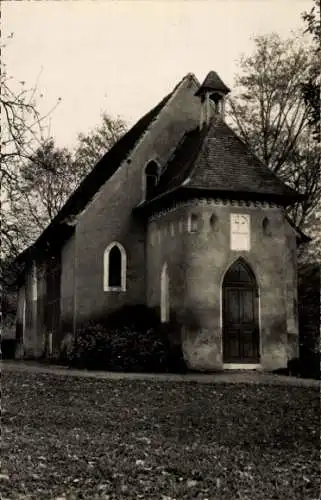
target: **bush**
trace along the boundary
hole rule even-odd
[[[300,372],[301,377],[306,378],[312,378],[320,380],[320,352],[309,348],[301,344],[300,349],[300,368],[301,374]]]
[[[300,346],[300,357],[293,359],[288,362],[288,368],[287,373],[293,376],[298,376],[302,378],[310,378],[320,380],[320,352],[317,352],[304,346]]]
[[[16,344],[16,339],[2,339],[1,342],[1,353],[2,359],[13,359],[15,358]]]
[[[114,371],[159,372],[185,372],[186,368],[180,346],[171,345],[170,339],[174,326],[166,327],[160,324],[156,311],[143,306],[126,306],[111,314],[108,318],[106,324],[91,322],[78,329],[77,334],[74,340],[72,349],[68,353],[66,348],[62,350],[62,354],[70,365],[81,368],[109,370]]]
[[[125,327],[112,329],[111,350],[110,364],[109,366],[111,370],[124,371],[152,372],[167,371],[168,345],[166,339],[159,334],[159,330],[155,327],[142,331]]]
[[[61,355],[70,365],[78,368],[99,369],[106,369],[109,361],[110,348],[110,344],[108,332],[101,324],[90,322],[77,330],[77,333],[70,349],[68,353],[66,348],[62,351]]]

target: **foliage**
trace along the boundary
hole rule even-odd
[[[20,189],[23,196],[23,205],[25,206],[30,228],[34,225],[35,231],[39,234],[52,221],[62,207],[70,193],[75,189],[79,182],[79,174],[74,166],[70,152],[65,148],[57,148],[52,138],[45,140],[26,164],[22,172]],[[18,209],[22,210],[22,206],[18,204]]]
[[[81,133],[78,137],[78,144],[74,154],[74,159],[78,169],[85,174],[89,173],[95,165],[103,156],[120,138],[126,131],[127,129],[126,123],[121,118],[113,118],[104,111],[101,118],[101,124],[86,134]]]
[[[312,378],[320,380],[320,373],[321,353],[311,349],[304,345],[301,345],[300,348],[300,359],[299,357],[300,365],[299,372],[301,377],[306,378]]]
[[[1,359],[14,359],[15,355],[16,347],[16,339],[12,338],[5,338],[1,337]]]
[[[236,96],[229,100],[229,117],[241,138],[257,156],[288,184],[306,196],[305,200],[291,212],[297,226],[302,226],[305,220],[313,211],[321,194],[320,173],[320,147],[312,139],[312,131],[309,125],[309,110],[302,95],[302,85],[305,81],[315,57],[309,46],[295,38],[283,40],[276,34],[255,37],[255,50],[251,56],[243,56],[240,61],[240,73],[236,78]]]
[[[5,221],[10,220],[15,228],[13,243],[15,248],[11,249],[5,244],[3,250],[3,254],[8,263],[25,247],[31,245],[54,218],[72,191],[77,185],[79,181],[79,176],[73,164],[71,155],[65,148],[60,149],[55,146],[54,141],[50,139],[43,139],[36,151],[30,154],[29,158],[24,158],[24,164],[16,174],[15,187],[10,189]],[[9,278],[9,273],[7,269],[5,277]]]
[[[300,357],[289,360],[288,365],[286,370],[277,370],[281,374],[287,374],[291,376],[320,380],[320,367],[321,359],[320,352],[315,352],[310,349],[308,349],[304,346],[300,346]]]
[[[113,339],[111,343],[111,355],[110,366],[112,370],[127,371],[145,371],[150,372],[167,371],[166,366],[168,347],[166,339],[161,337],[158,330],[154,328],[149,329],[145,331],[126,329],[116,329],[112,331]]]
[[[313,0],[314,5],[309,12],[304,12],[302,16],[307,25],[307,31],[312,34],[314,39],[315,43],[316,50],[321,51],[320,43],[321,35],[321,28],[320,5],[320,0]]]
[[[145,306],[126,306],[109,315],[105,325],[91,321],[78,329],[74,343],[73,351],[66,358],[71,366],[100,370],[149,372],[170,371],[182,371],[186,370],[179,347],[172,347],[169,340],[171,329],[160,325],[156,311],[150,309]]]
[[[319,263],[321,266],[321,233],[320,229],[321,217],[321,197],[315,210],[310,214],[305,223],[303,228],[312,240],[312,241],[302,245],[299,247],[298,258],[299,263]]]
[[[79,147],[73,155],[65,148],[58,148],[52,138],[38,138],[38,144],[35,150],[30,149],[26,155],[20,153],[19,162],[19,167],[15,164],[12,168],[13,181],[5,188],[5,216],[2,226],[2,231],[4,235],[3,255],[9,259],[14,257],[24,248],[32,244],[41,233],[55,217],[70,195],[93,167],[95,163],[113,144],[120,136],[123,123],[104,115],[104,125],[89,135],[81,137]],[[90,150],[91,141],[95,150]],[[106,124],[108,118],[109,130]]]
[[[75,500],[80,498],[97,500],[136,499],[148,500],[205,499],[297,500],[319,498],[320,484],[320,399],[318,387],[298,387],[277,385],[176,382],[162,382],[151,380],[101,380],[86,376],[81,377],[13,371],[9,372],[4,364],[2,391],[2,462],[0,484],[2,500],[20,498],[32,500],[62,499]]]
[[[99,159],[118,139],[125,131],[125,123],[119,119],[113,119],[105,113],[102,118],[102,124],[87,135],[79,134],[79,145],[74,154],[63,148],[57,148],[52,138],[48,137],[47,119],[61,99],[42,117],[38,111],[37,104],[42,97],[38,90],[38,83],[32,88],[26,88],[24,81],[17,82],[8,74],[6,65],[2,60],[0,77],[1,93],[0,97],[1,119],[1,136],[0,167],[1,197],[2,212],[1,237],[2,250],[1,261],[1,278],[2,284],[8,285],[6,278],[11,271],[15,274],[14,270],[7,271],[10,264],[21,251],[33,243],[46,226],[50,223],[71,193]],[[2,49],[6,47],[4,42]]]
[[[66,357],[71,366],[75,366],[79,368],[100,369],[104,369],[107,365],[109,361],[110,343],[108,332],[102,325],[94,323],[89,323],[81,328],[79,328],[76,334],[73,347],[70,351],[70,354],[66,353]]]
[[[310,11],[311,12],[304,12],[302,16],[306,24],[306,32],[312,35],[314,43],[315,63],[311,65],[307,80],[302,85],[303,94],[305,101],[309,107],[310,113],[310,124],[314,127],[316,140],[320,142],[320,91],[321,79],[320,68],[321,46],[321,32],[320,21],[321,17],[320,4],[320,0],[314,0],[314,5]]]
[[[21,159],[21,165],[15,171],[15,182],[4,187],[4,203],[1,233],[2,237],[1,279],[3,286],[8,290],[14,286],[16,276],[19,271],[17,264],[11,265],[15,257],[25,248],[32,244],[46,227],[50,224],[69,197],[86,175],[87,171],[82,169],[82,164],[75,161],[71,153],[65,148],[58,148],[51,137],[47,139],[42,138],[39,145],[34,152],[29,150],[29,156]]]

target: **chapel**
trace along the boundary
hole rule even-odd
[[[34,244],[18,256],[23,269],[19,282],[17,333],[25,356],[51,356],[58,352],[64,334],[75,332],[78,326],[90,320],[98,320],[125,305],[143,304],[158,310],[162,323],[174,321],[179,327],[183,356],[189,368],[202,371],[241,368],[271,370],[286,367],[288,360],[298,356],[297,266],[296,249],[301,236],[286,214],[286,208],[300,199],[301,195],[285,184],[251,152],[226,122],[224,114],[226,98],[230,91],[215,71],[211,71],[201,85],[193,74],[186,75],[164,99],[138,121],[100,160],[67,201],[59,213]]]

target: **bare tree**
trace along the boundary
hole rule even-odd
[[[15,82],[7,73],[6,65],[2,63],[0,80],[1,88],[0,100],[1,112],[1,149],[0,153],[1,167],[0,171],[2,215],[1,234],[1,264],[13,260],[18,253],[32,243],[58,212],[68,197],[93,166],[119,138],[126,130],[125,123],[119,119],[113,119],[106,114],[102,115],[102,124],[88,134],[79,134],[79,145],[73,155],[65,149],[60,149],[55,146],[53,139],[48,138],[48,130],[46,126],[46,120],[58,103],[44,116],[40,116],[36,103],[42,96],[38,91],[37,81],[33,88],[27,89],[24,82]]]
[[[58,104],[59,98],[55,104],[46,114],[41,116],[37,108],[36,101],[42,97],[38,90],[38,79],[33,88],[27,88],[24,81],[17,82],[8,74],[6,65],[3,57],[1,63],[0,86],[1,136],[0,163],[1,200],[1,250],[0,267],[2,284],[9,263],[32,241],[32,231],[28,222],[27,209],[22,202],[24,194],[21,190],[22,175],[26,164],[38,148],[47,132],[46,119]],[[1,47],[2,51],[6,48],[7,39]],[[13,33],[7,38],[13,38]],[[21,223],[24,218],[25,224]]]
[[[22,197],[21,184],[22,173],[25,166],[41,143],[46,132],[45,121],[53,109],[44,116],[40,116],[35,103],[37,92],[37,86],[31,89],[25,89],[25,82],[19,82],[19,91],[11,90],[15,83],[7,74],[5,65],[3,65],[0,80],[1,91],[0,96],[1,120],[0,180],[1,184],[1,251],[1,261],[13,258],[30,242],[29,228],[20,226],[16,209],[17,204]]]
[[[295,38],[283,40],[275,33],[254,38],[255,50],[253,55],[240,58],[240,73],[236,78],[236,87],[238,91],[235,96],[229,100],[229,117],[234,127],[243,140],[256,155],[288,184],[297,189],[308,198],[293,209],[292,215],[299,226],[303,225],[306,218],[313,210],[320,195],[320,149],[312,140],[309,110],[302,94],[302,84],[305,80],[315,56],[308,45]]]

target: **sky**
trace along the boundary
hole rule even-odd
[[[41,114],[45,114],[61,100],[50,115],[50,132],[59,147],[65,146],[71,149],[76,146],[78,133],[86,133],[101,122],[101,115],[103,111],[114,117],[120,116],[131,126],[170,92],[185,74],[192,72],[201,82],[210,70],[217,71],[225,83],[233,90],[233,79],[238,69],[237,62],[242,53],[249,54],[253,51],[253,36],[276,32],[285,38],[304,27],[301,14],[312,7],[312,0],[89,0],[5,0],[2,4],[2,43],[6,44],[2,52],[2,60],[7,66],[8,73],[13,77],[12,82],[24,81],[26,87],[32,87],[37,83],[38,95],[37,105]],[[6,37],[12,32],[14,36],[6,41]]]

